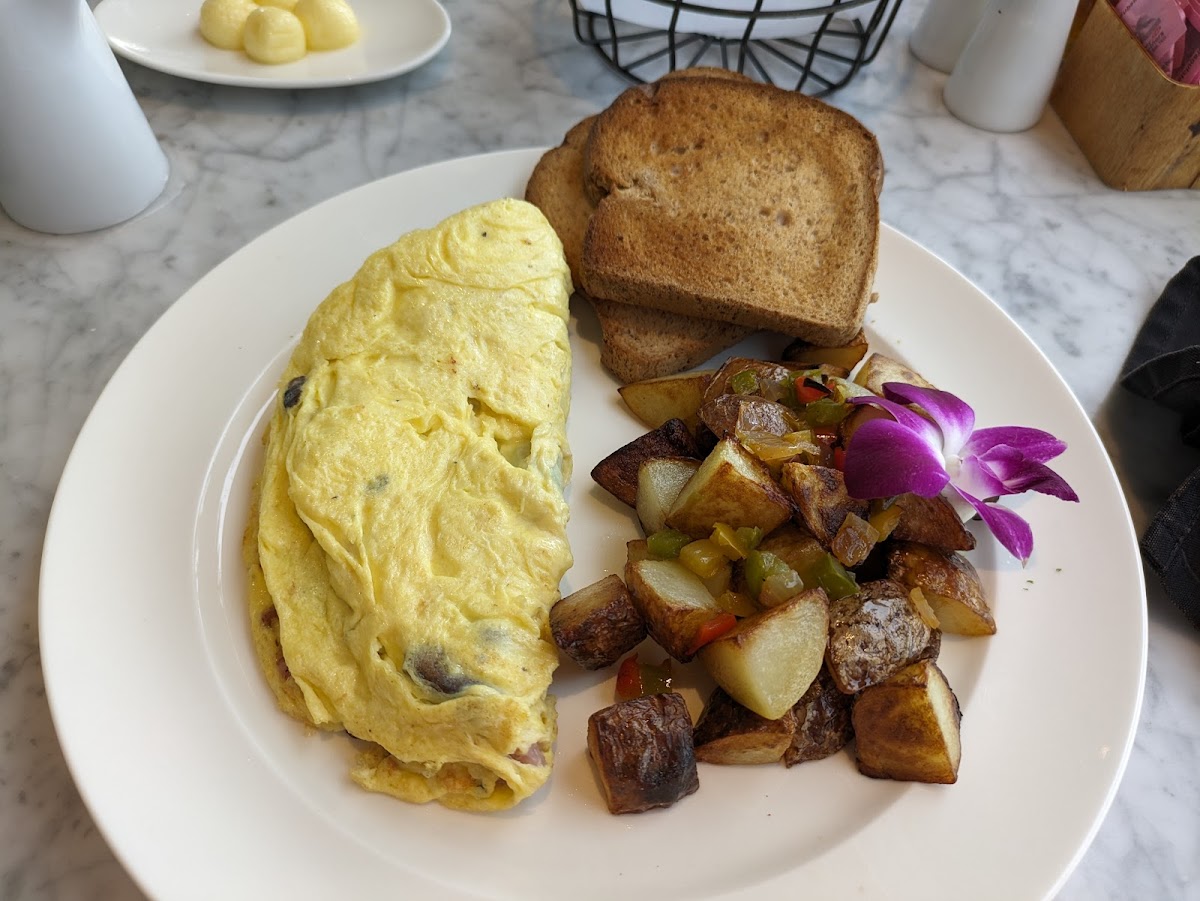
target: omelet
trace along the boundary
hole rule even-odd
[[[548,693],[557,658],[547,622],[562,577],[572,562],[566,531],[571,460],[566,436],[571,360],[567,331],[570,278],[558,237],[537,209],[521,200],[501,200],[463,211],[432,229],[410,233],[370,257],[352,279],[334,290],[313,313],[280,381],[246,539],[251,629],[264,674],[283,711],[314,727],[343,730],[366,743],[350,774],[361,786],[413,802],[437,801],[454,808],[489,810],[510,807],[536,791],[551,773],[556,727],[554,700]]]

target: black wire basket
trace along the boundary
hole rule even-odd
[[[846,85],[860,69],[875,58],[894,21],[902,0],[830,0],[826,4],[781,8],[775,3],[764,9],[764,0],[748,0],[737,9],[676,0],[570,0],[577,40],[597,51],[610,67],[635,83],[653,81],[670,71],[697,66],[714,66],[733,70],[763,82],[817,96],[824,96]]]

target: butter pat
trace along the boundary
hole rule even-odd
[[[359,25],[352,9],[344,0],[298,0],[295,5],[294,12],[303,25],[309,49],[318,51],[340,49],[354,43],[359,37]]]
[[[247,55],[256,62],[268,64],[281,64],[295,61],[304,57],[307,51],[304,27],[293,13],[275,7],[259,6],[247,18],[243,36],[243,45]]]
[[[256,8],[255,0],[205,0],[200,9],[199,26],[202,37],[211,44],[221,49],[234,50],[242,50],[244,26],[249,16]]]

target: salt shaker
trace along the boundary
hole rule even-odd
[[[1023,131],[1037,123],[1052,90],[1076,8],[1076,0],[990,0],[981,20],[954,67],[943,91],[945,106],[959,119],[978,128],[999,132]]]
[[[985,10],[988,0],[930,0],[910,39],[910,49],[915,57],[924,64],[940,72],[949,73],[953,68],[963,49],[971,37]]]
[[[32,229],[57,234],[84,232],[113,225],[143,211],[161,192],[168,178],[168,163],[101,30],[84,0],[0,0],[0,139],[0,204],[12,219]]]

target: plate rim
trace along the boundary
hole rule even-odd
[[[151,52],[141,53],[121,38],[110,33],[102,11],[105,6],[113,7],[123,3],[150,2],[155,0],[99,0],[92,12],[112,51],[124,59],[161,73],[197,82],[223,86],[258,88],[276,90],[324,89],[369,84],[390,79],[418,69],[433,59],[448,43],[452,33],[452,21],[440,0],[407,0],[425,5],[429,11],[437,14],[441,21],[441,28],[437,37],[420,53],[400,63],[356,75],[313,77],[270,77],[217,72],[209,73],[194,68],[169,64]]]
[[[78,464],[77,453],[99,420],[98,411],[110,387],[136,358],[138,349],[152,344],[159,327],[186,307],[179,302],[198,291],[204,281],[238,254],[251,253],[253,244],[324,204],[319,203],[252,239],[191,285],[157,320],[127,354],[97,398],[68,456],[48,519],[39,584],[39,638],[42,645],[47,697],[53,721],[71,774],[108,845],[134,879],[145,889],[137,863],[123,841],[118,842],[110,831],[106,814],[97,808],[80,772],[81,749],[64,741],[63,712],[59,679],[52,676],[55,641],[47,641],[47,604],[44,590],[48,570],[56,558],[52,545],[64,505],[62,489]],[[1074,855],[1060,867],[1059,876],[1047,896],[1056,892],[1069,877],[1088,848],[1108,811],[1121,783],[1133,746],[1144,695],[1148,646],[1148,621],[1144,572],[1128,505],[1111,461],[1092,423],[1073,392],[1046,356],[1009,314],[944,259],[894,228],[884,225],[890,236],[929,257],[970,286],[989,304],[993,312],[1005,319],[1056,376],[1107,465],[1106,477],[1111,480],[1121,504],[1130,558],[1137,577],[1140,630],[1135,694],[1116,768],[1088,828],[1078,839]],[[527,159],[531,165],[547,148],[542,147],[479,154],[447,160],[395,174],[341,193],[323,203],[377,188],[382,180],[435,177],[431,170],[464,166],[501,165]],[[776,883],[767,882],[751,887],[758,892]],[[782,875],[777,883],[782,886],[794,871]]]

